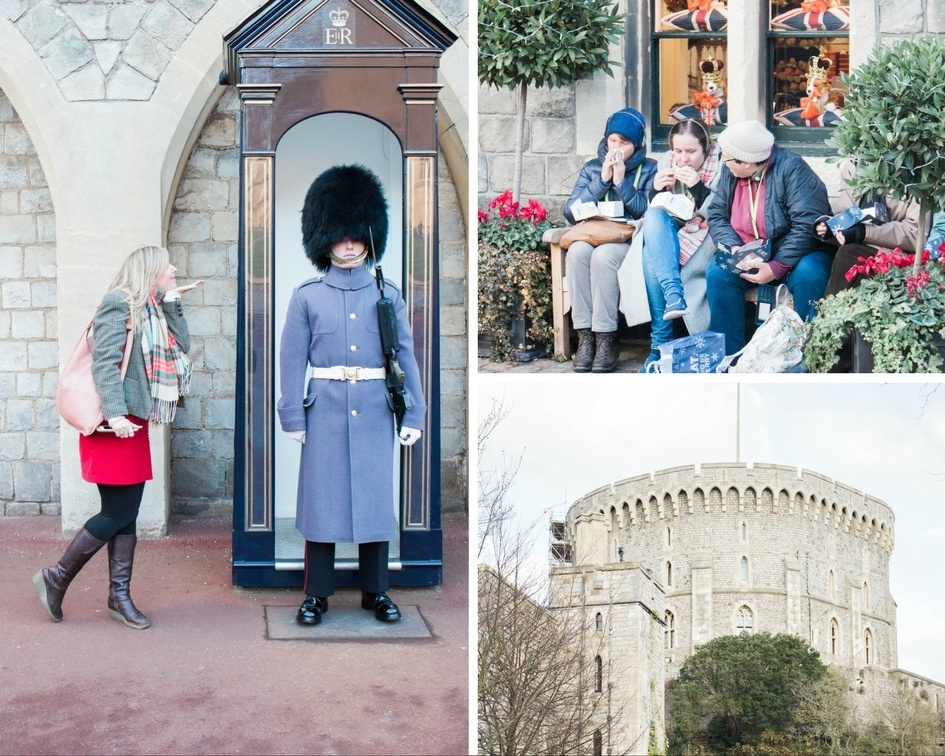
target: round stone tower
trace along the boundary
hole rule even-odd
[[[740,463],[677,467],[626,479],[588,493],[572,505],[551,553],[578,568],[614,568],[621,563],[647,571],[665,590],[664,616],[665,677],[675,677],[684,659],[700,645],[718,636],[743,632],[790,632],[803,638],[820,652],[824,661],[855,671],[896,669],[896,606],[889,593],[888,564],[894,546],[893,511],[881,500],[814,472],[781,465]]]

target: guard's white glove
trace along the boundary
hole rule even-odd
[[[299,442],[300,444],[304,444],[306,436],[306,430],[299,430],[297,431],[286,431],[287,435],[293,440]]]
[[[422,434],[421,430],[404,426],[402,427],[398,437],[399,443],[403,446],[411,446],[419,440]]]

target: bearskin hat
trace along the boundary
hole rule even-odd
[[[377,261],[381,258],[385,250],[388,231],[388,206],[382,185],[375,173],[361,165],[334,166],[320,174],[311,185],[306,195],[302,212],[302,238],[306,255],[318,271],[327,272],[331,265],[329,254],[333,246],[346,238],[364,242],[371,260],[370,241],[372,236]]]

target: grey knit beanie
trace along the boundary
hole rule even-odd
[[[767,161],[774,143],[774,136],[759,122],[754,119],[729,126],[718,136],[717,141],[722,151],[730,157],[749,163],[762,163]]]

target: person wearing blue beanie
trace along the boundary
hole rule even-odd
[[[576,241],[569,247],[566,259],[566,271],[571,299],[573,324],[578,336],[578,346],[573,363],[574,372],[611,372],[616,365],[619,351],[616,338],[619,292],[617,272],[629,249],[629,243],[606,243],[595,247],[585,241]],[[607,120],[603,138],[598,145],[597,156],[584,165],[563,211],[568,223],[576,223],[571,206],[576,203],[610,200],[622,201],[625,218],[641,219],[647,209],[657,162],[647,157],[645,142],[645,119],[637,109],[626,108],[612,114]]]

